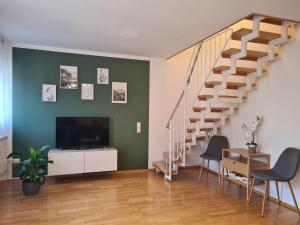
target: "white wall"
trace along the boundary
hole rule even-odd
[[[264,152],[271,153],[271,165],[272,167],[284,149],[290,146],[300,148],[300,134],[299,130],[300,126],[300,106],[299,102],[300,96],[300,75],[299,71],[300,55],[300,27],[298,26],[295,40],[292,40],[283,46],[280,58],[270,64],[269,75],[260,79],[258,83],[257,89],[249,93],[247,101],[241,105],[239,110],[230,120],[230,125],[223,129],[223,133],[228,136],[231,147],[245,147],[245,141],[244,134],[241,129],[242,123],[252,121],[256,115],[263,115],[263,122],[258,132],[258,138],[259,148]],[[287,185],[280,185],[280,191],[284,201],[293,204]],[[296,193],[297,200],[300,202],[300,171],[292,182]],[[271,185],[271,194],[276,197],[276,193],[275,184]]]
[[[168,84],[168,80],[166,74],[166,64],[165,60],[161,59],[152,59],[150,62],[150,77],[149,112],[149,138],[148,164],[148,168],[153,168],[152,163],[154,161],[158,161],[162,159],[162,152],[167,151],[168,147],[168,132],[165,125],[168,117],[169,111],[166,106],[167,99],[166,94],[166,89]]]
[[[6,179],[12,175],[11,170],[7,169],[7,163],[6,158],[8,154],[12,152],[12,52],[11,43],[0,35],[0,39],[5,41],[4,42],[6,47],[5,48],[5,52],[8,51],[7,54],[8,60],[4,63],[8,63],[8,71],[7,82],[7,86],[5,90],[7,94],[11,100],[6,106],[8,107],[8,114],[9,114],[7,118],[8,120],[8,127],[7,131],[3,136],[0,141],[0,154],[0,163],[3,165],[0,165],[0,180]],[[2,110],[0,108],[0,114]],[[3,137],[7,137],[8,138],[3,138]]]

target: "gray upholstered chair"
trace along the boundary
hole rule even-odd
[[[250,202],[251,197],[256,180],[261,180],[265,182],[264,195],[263,200],[262,211],[261,215],[264,216],[265,201],[267,197],[269,188],[269,181],[275,181],[278,200],[280,204],[280,199],[278,186],[278,182],[287,182],[294,201],[294,203],[299,213],[299,210],[295,196],[290,182],[295,176],[296,174],[300,158],[300,150],[295,148],[286,148],[280,156],[278,160],[273,168],[269,170],[256,170],[252,171],[251,176],[253,177],[250,191],[248,203]]]
[[[198,179],[200,180],[202,172],[202,170],[206,159],[207,161],[207,174],[208,176],[209,164],[210,160],[217,161],[218,163],[218,171],[219,185],[221,185],[221,179],[220,166],[220,162],[222,159],[222,149],[225,148],[229,148],[229,145],[228,140],[225,136],[215,135],[213,136],[212,136],[209,142],[205,153],[201,154],[200,157],[203,160],[202,163]]]

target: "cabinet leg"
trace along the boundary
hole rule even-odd
[[[251,185],[249,196],[248,201],[249,204],[251,199],[252,194],[255,184],[255,178],[253,178]]]

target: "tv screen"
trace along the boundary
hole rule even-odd
[[[109,145],[109,118],[103,117],[56,117],[56,148],[61,149],[83,149],[100,147]]]

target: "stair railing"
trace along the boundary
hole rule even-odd
[[[184,88],[168,120],[167,127],[169,130],[169,156],[166,160],[168,164],[168,175],[164,175],[166,179],[171,180],[173,170],[174,170],[178,163],[171,163],[174,161],[178,162],[180,160],[182,165],[185,166],[186,139],[196,138],[191,136],[187,138],[187,126],[195,104],[199,94],[204,87],[207,80],[211,74],[218,60],[222,57],[222,53],[226,46],[229,42],[233,31],[230,27],[195,45],[192,54],[187,71],[187,77],[184,84]]]

